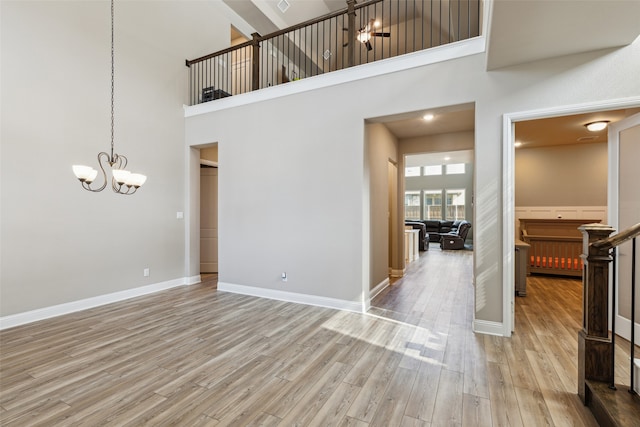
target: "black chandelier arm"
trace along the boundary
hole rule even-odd
[[[85,181],[81,181],[81,184],[84,189],[93,192],[98,192],[102,191],[103,188],[97,189],[93,189],[89,186],[91,185]]]
[[[106,187],[107,183],[107,179],[106,172],[102,163],[102,157],[106,158],[107,163],[109,159],[109,155],[104,152],[100,152],[97,157],[99,166],[101,170],[102,174],[103,181],[102,185],[98,188],[91,188],[91,184],[95,181],[89,182],[83,179],[80,180],[82,187],[86,190],[93,192],[99,192],[103,191]]]
[[[127,157],[123,155],[115,154],[115,152],[112,156],[111,165],[114,166],[115,164],[115,169],[126,169],[126,168],[128,161]]]
[[[121,184],[123,185],[119,185],[119,189],[116,193],[123,195],[132,195],[136,192],[138,187],[133,186],[129,186],[125,184]],[[126,191],[123,190],[127,189],[126,190]]]

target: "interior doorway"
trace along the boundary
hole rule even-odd
[[[503,294],[503,335],[510,336],[515,329],[515,307],[516,299],[514,286],[516,254],[515,242],[520,236],[519,218],[528,218],[552,220],[572,219],[612,223],[611,210],[616,207],[612,205],[610,189],[612,172],[608,162],[609,150],[606,130],[598,132],[589,132],[585,125],[598,120],[605,120],[611,124],[639,111],[636,105],[621,103],[608,105],[618,109],[604,110],[598,105],[586,105],[570,111],[564,108],[505,115],[504,153],[504,185],[505,189],[503,227],[504,239]],[[531,258],[525,260],[530,269]]]
[[[200,236],[199,240],[200,254],[200,265],[199,269],[201,275],[218,274],[218,156],[217,143],[200,150]]]
[[[448,173],[451,179],[456,167],[467,177],[463,185],[459,181],[442,186],[442,210],[443,230],[458,220],[467,220],[473,229],[474,161],[475,133],[475,104],[469,103],[367,119],[365,129],[365,155],[367,159],[365,175],[369,188],[367,193],[369,214],[368,234],[365,241],[369,267],[368,278],[363,282],[364,293],[370,301],[387,287],[398,284],[410,268],[411,263],[429,255],[421,236],[426,235],[426,228],[415,237],[416,231],[412,224],[405,224],[406,210],[405,172],[407,165],[407,156],[427,153],[434,156],[434,162],[440,165],[444,174]],[[473,232],[469,231],[461,241],[466,243],[461,248],[472,259]],[[441,251],[439,240],[430,244],[434,251]],[[417,205],[421,221],[423,209]],[[420,164],[418,168],[422,171],[427,164]],[[451,214],[455,216],[454,220],[446,221]],[[419,205],[423,199],[421,194],[417,199]],[[458,159],[460,155],[464,156],[463,160]],[[440,237],[440,228],[436,231]],[[470,229],[465,225],[464,230]]]

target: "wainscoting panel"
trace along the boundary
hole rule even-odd
[[[568,219],[599,219],[602,223],[606,224],[608,220],[607,206],[545,206],[541,207],[531,206],[516,206],[514,210],[515,220],[515,233],[516,239],[520,239],[520,218],[545,219],[561,218]]]

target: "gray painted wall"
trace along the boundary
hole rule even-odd
[[[365,176],[365,118],[470,102],[476,104],[475,157],[475,249],[476,319],[498,322],[502,321],[502,114],[640,96],[637,66],[640,62],[640,41],[618,50],[604,50],[486,72],[484,53],[196,116],[183,120],[187,81],[184,60],[220,49],[228,39],[229,21],[210,1],[118,2],[116,40],[127,40],[116,48],[116,150],[128,156],[132,167],[150,176],[140,194],[127,198],[108,193],[91,194],[82,190],[70,171],[73,163],[91,163],[99,151],[109,148],[109,2],[1,2],[2,59],[1,258],[0,315],[4,316],[198,274],[197,243],[190,238],[199,221],[195,204],[197,152],[188,147],[219,142],[220,180],[220,280],[230,283],[359,301],[368,287],[369,237],[362,224],[369,221]],[[186,224],[176,219],[176,211],[186,210]],[[152,269],[150,278],[141,277],[144,266]],[[289,282],[279,280],[283,269],[289,273]]]
[[[185,210],[185,163],[183,103],[187,100],[187,70],[183,61],[227,45],[230,23],[210,2],[188,1],[140,2],[115,2],[115,21],[115,150],[129,158],[130,169],[147,174],[148,181],[137,195],[125,197],[110,192],[92,193],[82,190],[71,170],[72,164],[87,164],[97,168],[96,155],[110,148],[110,3],[106,1],[1,1],[1,121],[1,230],[0,317],[173,280],[182,280],[185,275],[185,220],[176,220],[176,212]],[[150,277],[143,277],[143,268],[150,268]],[[209,24],[214,13],[219,26]]]
[[[491,72],[485,72],[485,55],[481,54],[343,84],[187,118],[187,145],[219,141],[220,163],[225,165],[220,171],[220,280],[229,283],[358,301],[369,285],[362,253],[369,255],[368,240],[360,226],[369,214],[363,207],[365,144],[364,122],[368,118],[470,102],[476,104],[474,245],[475,251],[476,319],[494,322],[502,322],[502,115],[506,113],[640,96],[640,80],[633,78],[640,60],[640,42],[621,49],[602,51],[543,61]],[[279,281],[279,273],[284,268],[294,271],[286,285]],[[254,215],[253,203],[260,206],[261,215]],[[591,83],[595,79],[601,83],[596,88]],[[243,197],[247,193],[256,194],[255,198]]]
[[[515,206],[607,206],[607,143],[591,143],[535,148],[520,148],[516,150],[515,159]]]

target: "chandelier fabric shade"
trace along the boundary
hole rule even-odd
[[[115,79],[114,52],[114,0],[111,0],[111,148],[110,153],[104,152],[100,152],[97,157],[103,183],[98,187],[94,188],[91,186],[98,175],[98,171],[90,166],[78,165],[73,165],[72,170],[84,189],[93,192],[99,192],[105,189],[110,178],[111,181],[111,188],[116,194],[129,195],[134,194],[146,181],[147,177],[139,173],[133,173],[125,169],[128,161],[126,157],[115,153],[114,150],[114,86]],[[111,169],[111,177],[107,176],[106,169]]]

